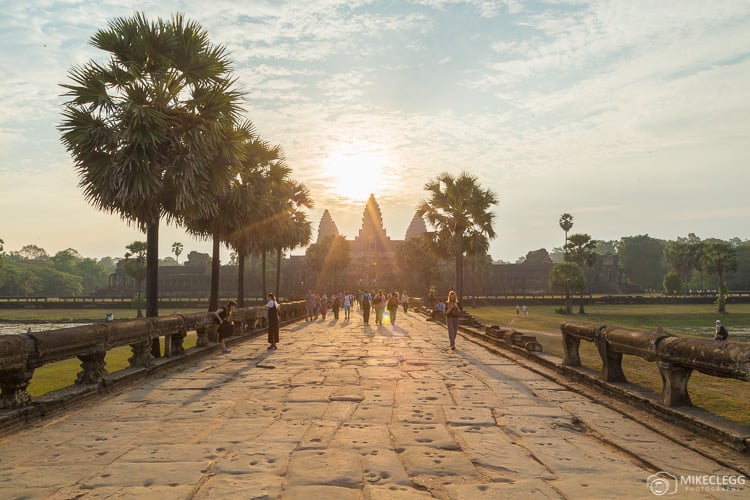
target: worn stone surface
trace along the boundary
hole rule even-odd
[[[398,326],[365,327],[355,313],[351,321],[306,322],[283,329],[278,351],[267,351],[264,338],[233,345],[231,354],[209,357],[182,371],[145,382],[122,394],[106,397],[0,439],[0,498],[142,498],[175,499],[248,498],[392,500],[428,498],[455,499],[540,498],[651,498],[647,480],[659,470],[676,475],[736,475],[735,471],[640,424],[645,415],[618,412],[460,337],[457,351],[448,351],[445,327],[411,313],[399,315]],[[746,498],[749,491],[689,491],[680,485],[679,498]],[[735,455],[724,463],[740,460],[746,469],[749,458]]]

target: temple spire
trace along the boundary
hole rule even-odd
[[[325,237],[339,234],[339,231],[328,210],[325,209],[320,221],[318,229],[318,234],[317,243],[321,242]]]
[[[423,234],[427,232],[427,227],[424,219],[415,213],[407,229],[405,236],[405,240],[412,238],[419,237]]]

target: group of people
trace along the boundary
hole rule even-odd
[[[341,309],[343,309],[345,319],[350,319],[354,305],[362,313],[364,325],[369,325],[371,314],[374,310],[375,324],[382,327],[386,309],[389,316],[391,324],[395,325],[399,307],[403,308],[404,313],[408,312],[409,298],[406,292],[393,291],[388,294],[379,288],[373,295],[366,289],[356,295],[347,291],[334,294],[329,298],[325,293],[319,296],[310,291],[305,297],[306,321],[316,321],[320,316],[324,321],[330,308],[335,319],[339,319]],[[451,289],[446,302],[439,301],[433,312],[433,319],[437,312],[446,319],[450,349],[454,350],[459,318],[463,315],[463,310],[457,298],[456,292]],[[226,305],[213,312],[222,353],[227,354],[231,352],[226,345],[226,339],[231,336],[234,330],[233,311],[237,304],[234,300],[230,300]],[[273,293],[268,293],[265,307],[268,326],[268,350],[275,350],[279,341],[279,311],[280,305]]]
[[[237,304],[234,300],[231,300],[222,307],[213,312],[214,321],[217,326],[217,331],[221,348],[222,348],[222,354],[228,354],[232,352],[226,347],[226,339],[230,337],[234,331],[235,323],[232,319],[233,312]],[[280,328],[279,315],[280,305],[273,293],[267,293],[267,301],[264,307],[266,311],[268,347],[269,350],[276,349],[279,342],[279,332]]]
[[[345,320],[350,320],[353,308],[362,313],[364,324],[369,326],[370,314],[374,311],[376,325],[382,325],[385,312],[388,309],[391,324],[395,324],[398,308],[402,306],[404,313],[408,312],[409,298],[406,292],[401,292],[397,290],[387,293],[381,289],[374,293],[364,289],[355,294],[348,291],[335,293],[329,296],[325,293],[319,295],[309,290],[305,297],[306,321],[316,321],[320,318],[325,321],[329,310],[333,315],[333,320],[340,319],[340,312],[343,308]]]

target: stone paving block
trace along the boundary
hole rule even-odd
[[[172,486],[197,485],[203,475],[209,473],[209,462],[174,462],[162,463],[156,462],[154,463],[114,463],[102,468],[95,474],[81,481],[81,488],[87,488],[96,489],[104,487],[140,487],[147,488],[157,486]]]
[[[502,406],[500,399],[493,394],[489,393],[486,388],[478,388],[456,389],[448,387],[451,395],[451,396],[457,405],[467,407],[473,406],[487,408],[498,407]]]
[[[319,449],[326,448],[336,433],[340,426],[340,422],[326,421],[320,420],[312,423],[302,437],[297,448],[298,450]]]
[[[235,405],[231,408],[230,412],[224,416],[231,419],[268,418],[280,418],[281,412],[284,408],[284,403],[273,400],[259,400],[255,399],[245,400],[241,399],[235,401]]]
[[[393,443],[390,434],[390,430],[386,424],[362,423],[349,422],[339,427],[330,443],[330,447],[349,449],[356,451],[364,455],[380,450],[386,450],[393,447]]]
[[[315,420],[320,419],[327,409],[329,403],[316,401],[302,402],[295,401],[297,402],[286,402],[279,416],[285,420]]]
[[[301,386],[296,386],[282,399],[286,402],[320,402],[327,403],[334,389],[332,387],[324,386],[303,385]]]
[[[369,404],[364,402],[359,404],[358,408],[354,412],[350,420],[354,422],[388,423],[391,422],[393,409],[391,405]]]
[[[218,429],[222,428],[223,424],[223,420],[210,420],[202,422],[200,426],[194,421],[183,419],[179,421],[171,422],[160,421],[153,423],[146,428],[138,436],[139,443],[158,444],[173,444],[177,442],[189,441],[199,443],[205,436],[209,436]]]
[[[452,484],[445,487],[450,499],[493,500],[504,498],[562,499],[567,498],[576,498],[580,499],[591,498],[613,498],[604,496],[600,497],[583,495],[577,496],[563,497],[558,493],[545,481],[532,479],[511,482],[495,483]]]
[[[419,446],[411,446],[403,450],[400,456],[406,470],[410,477],[423,475],[443,477],[448,476],[459,476],[477,479],[479,476],[476,469],[463,453],[456,451]]]
[[[292,487],[318,485],[335,486],[360,490],[363,485],[363,476],[361,455],[353,451],[340,448],[331,448],[323,450],[305,450],[294,452],[291,457],[284,485],[285,492]]]
[[[342,385],[344,386],[335,388],[330,397],[330,401],[351,401],[358,402],[364,400],[364,395],[360,385]]]
[[[442,406],[438,405],[427,405],[423,404],[411,405],[398,405],[394,410],[393,414],[394,422],[399,422],[417,424],[428,424],[437,423],[444,424],[446,421]]]
[[[498,427],[468,427],[460,426],[452,430],[463,451],[475,466],[482,469],[483,474],[495,481],[517,480],[533,478],[551,480],[555,476],[529,452],[529,450],[518,444]]]
[[[233,476],[250,475],[259,475],[261,480],[264,476],[275,476],[282,477],[286,474],[290,457],[295,448],[292,444],[276,445],[252,448],[255,447],[249,443],[244,446],[238,447],[232,452],[216,462],[213,467],[213,473],[218,476],[223,475]]]
[[[349,401],[333,401],[327,405],[325,411],[321,417],[322,420],[335,421],[341,423],[348,421],[358,406],[358,403]]]
[[[369,453],[362,455],[362,462],[364,481],[368,484],[411,486],[411,481],[404,467],[398,454],[392,450],[384,449],[379,450],[374,450]]]
[[[398,368],[387,366],[377,366],[375,367],[369,366],[358,368],[359,374],[364,384],[365,383],[372,379],[379,380],[393,379],[397,380],[405,378],[403,373]]]
[[[171,444],[151,445],[147,443],[143,446],[137,447],[129,451],[118,457],[118,461],[132,463],[175,462],[205,462],[207,463],[221,459],[226,453],[226,451],[219,451],[217,447],[206,444],[202,446],[197,446],[193,444]]]
[[[17,466],[13,468],[0,471],[0,498],[12,498],[7,492],[28,488],[36,488],[53,489],[73,484],[81,477],[89,477],[97,473],[103,468],[103,464],[79,464],[74,467],[69,465],[59,466]]]
[[[282,498],[286,500],[361,500],[361,494],[359,489],[353,489],[344,487],[311,485],[309,486],[298,486],[294,485],[288,487],[284,486]]]
[[[322,384],[325,380],[325,375],[323,374],[323,370],[307,370],[302,373],[297,374],[291,377],[291,383],[295,386],[305,386],[315,384]]]
[[[103,499],[111,499],[115,498],[119,500],[123,499],[138,500],[156,498],[163,500],[182,499],[191,497],[194,487],[193,485],[171,485],[167,486],[157,486],[143,487],[139,486],[129,487],[104,487],[93,489],[82,487],[76,487],[66,488],[58,491],[53,495],[43,497],[49,500],[68,500],[80,498],[84,498],[88,500]]]
[[[434,499],[433,495],[426,491],[424,491],[408,486],[384,485],[366,485],[363,494],[365,500],[391,500]]]
[[[448,389],[442,381],[436,382],[420,380],[421,381],[401,380],[398,384],[396,392],[396,404],[411,404],[420,403],[442,405],[450,405],[455,403],[450,396]]]
[[[479,407],[449,406],[443,406],[443,410],[445,414],[445,422],[451,426],[495,426],[497,425],[491,409]]]
[[[202,484],[194,496],[184,497],[199,500],[230,499],[234,498],[241,499],[264,499],[281,498],[283,477],[271,474],[255,474],[244,476],[232,476],[224,474],[218,474]]]
[[[390,426],[395,446],[402,448],[406,448],[412,446],[421,446],[441,449],[444,450],[458,450],[460,447],[451,434],[443,424],[411,424],[395,423]]]

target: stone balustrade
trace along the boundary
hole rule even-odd
[[[133,354],[128,360],[130,368],[150,368],[155,360],[151,353],[151,344],[154,339],[164,338],[164,358],[173,358],[186,355],[182,342],[189,331],[197,331],[196,347],[210,346],[216,339],[216,326],[212,313],[191,313],[136,319],[121,320],[41,332],[12,335],[0,335],[0,409],[14,409],[26,407],[32,403],[32,399],[26,390],[37,368],[59,361],[76,358],[81,361],[81,370],[76,377],[75,385],[102,385],[107,374],[105,358],[108,351],[117,347],[130,346]],[[266,327],[263,307],[236,308],[233,315],[236,335]],[[304,302],[284,303],[279,311],[282,324],[304,317]]]
[[[564,352],[563,366],[580,366],[579,346],[582,339],[594,343],[602,361],[600,379],[606,382],[627,382],[622,366],[623,355],[634,355],[657,364],[663,383],[661,398],[663,404],[670,406],[684,406],[692,404],[687,389],[688,380],[694,370],[717,377],[750,381],[750,344],[718,341],[698,338],[681,338],[665,332],[660,328],[654,331],[642,331],[596,324],[572,321],[561,323]]]

